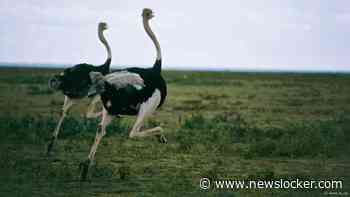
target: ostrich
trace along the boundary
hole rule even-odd
[[[88,95],[88,91],[91,85],[91,81],[89,75],[90,72],[97,72],[105,75],[110,72],[111,56],[111,50],[103,34],[104,30],[108,29],[107,23],[101,21],[98,25],[98,35],[99,39],[105,47],[107,51],[107,58],[104,64],[98,66],[94,66],[86,63],[78,64],[70,68],[65,69],[61,74],[53,76],[53,77],[49,82],[49,87],[57,91],[62,91],[65,96],[64,104],[63,105],[61,115],[58,123],[52,135],[51,141],[48,145],[47,150],[47,154],[50,155],[54,144],[56,140],[61,126],[64,119],[67,114],[69,109],[76,103]],[[94,113],[96,103],[100,100],[98,95],[90,95],[94,97],[93,98],[90,104],[86,115],[89,119],[101,115],[101,113]]]
[[[163,129],[159,126],[154,128],[141,131],[140,130],[146,118],[149,116],[164,103],[167,93],[166,83],[161,75],[161,66],[162,62],[160,45],[155,35],[152,31],[149,25],[149,20],[154,17],[152,9],[144,8],[142,14],[144,28],[148,35],[154,43],[157,53],[156,60],[152,68],[138,68],[134,67],[130,68],[122,69],[104,76],[100,73],[96,72],[91,72],[90,77],[93,84],[90,89],[92,94],[99,94],[103,103],[102,120],[97,130],[95,140],[87,159],[80,164],[81,170],[81,179],[85,180],[89,169],[93,162],[97,148],[102,138],[106,133],[106,127],[112,120],[112,116],[127,115],[135,115],[138,117],[129,134],[129,138],[152,136],[150,135],[155,135],[159,137],[160,142],[166,143],[166,139],[162,133]]]

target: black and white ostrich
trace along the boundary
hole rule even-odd
[[[104,76],[101,73],[95,72],[90,73],[91,80],[93,84],[91,90],[93,94],[99,94],[103,103],[102,120],[96,134],[96,137],[87,160],[81,163],[80,166],[82,168],[81,175],[82,180],[86,179],[89,167],[91,166],[94,159],[97,148],[102,138],[106,133],[106,128],[114,116],[125,115],[136,115],[137,117],[136,121],[129,134],[129,138],[140,137],[144,137],[153,135],[157,135],[159,137],[160,141],[166,143],[166,139],[162,133],[163,129],[159,126],[154,128],[141,131],[140,130],[146,118],[149,116],[158,108],[163,104],[167,94],[167,89],[166,84],[161,74],[161,66],[162,62],[160,45],[155,35],[150,28],[149,24],[149,20],[154,17],[153,13],[151,9],[145,8],[142,13],[144,28],[147,33],[152,40],[157,50],[157,58],[152,68],[135,68],[137,67],[123,69]]]
[[[104,64],[97,66],[91,65],[86,63],[78,64],[70,68],[65,69],[63,72],[58,75],[55,75],[49,82],[49,87],[57,91],[62,91],[65,96],[64,104],[63,105],[60,119],[52,135],[51,141],[48,145],[47,152],[48,156],[50,154],[55,141],[56,140],[61,126],[64,119],[67,114],[69,109],[76,103],[87,96],[91,85],[90,72],[97,72],[103,75],[110,73],[111,55],[111,50],[109,45],[103,34],[104,30],[108,29],[107,23],[101,21],[98,25],[98,37],[101,42],[105,47],[107,51],[107,58]],[[90,118],[99,116],[102,113],[94,113],[95,106],[98,101],[100,101],[99,95],[93,95],[93,98],[89,106],[86,116]]]

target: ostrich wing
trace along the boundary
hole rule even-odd
[[[98,72],[90,72],[90,77],[92,84],[88,92],[88,96],[90,97],[94,95],[99,94],[105,91],[104,81],[110,84],[116,88],[116,89],[120,89],[124,88],[128,86],[132,86],[138,90],[142,89],[145,85],[143,79],[138,74],[130,72],[124,71],[121,71],[117,72],[111,73],[105,76]]]
[[[144,82],[142,78],[138,74],[125,71],[120,71],[122,72],[117,72],[106,75],[105,78],[106,81],[111,84],[118,89],[123,88],[129,85],[131,85],[138,89],[142,89],[140,88],[144,87]]]

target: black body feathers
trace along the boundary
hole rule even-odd
[[[157,59],[154,64],[153,67],[154,72],[161,73],[162,60],[161,59]]]
[[[110,114],[115,115],[135,115],[138,113],[140,105],[149,99],[153,95],[156,90],[159,90],[161,95],[161,99],[158,107],[160,107],[164,102],[167,95],[167,87],[165,81],[161,75],[160,70],[161,60],[155,62],[156,67],[150,68],[139,68],[135,67],[118,70],[117,72],[122,72],[124,71],[138,74],[142,78],[144,82],[144,87],[140,88],[131,84],[123,88],[116,88],[111,84],[105,81],[105,91],[101,95],[101,99],[105,108]]]
[[[69,97],[69,98],[76,99],[82,98],[87,96],[88,92],[89,89],[91,85],[91,81],[89,75],[90,72],[99,72],[103,74],[104,75],[108,74],[110,71],[110,66],[111,60],[109,57],[104,64],[100,66],[95,66],[88,64],[85,63],[76,65],[70,68],[65,69],[63,73],[63,75],[58,75],[54,76],[57,77],[60,82],[60,84],[59,89],[62,90],[63,94]]]

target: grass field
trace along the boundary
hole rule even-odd
[[[107,131],[107,135],[103,138],[96,155],[96,162],[91,171],[90,182],[79,182],[79,162],[86,158],[93,142],[98,120],[86,120],[84,116],[88,100],[74,107],[63,125],[53,157],[48,158],[45,154],[47,143],[56,124],[63,100],[62,93],[52,92],[47,86],[48,79],[59,70],[49,69],[1,68],[0,76],[0,196],[139,196],[327,196],[327,192],[333,192],[332,196],[350,195],[350,75],[340,74],[308,74],[204,72],[164,71],[164,76],[168,84],[168,95],[165,105],[146,123],[145,128],[160,124],[164,128],[169,144],[159,144],[156,138],[128,139],[128,132],[132,126],[134,118],[115,119]],[[290,180],[294,179],[307,180],[343,180],[343,189],[312,189],[308,190],[284,189],[243,189],[239,190],[217,189],[201,190],[198,182],[203,176],[213,180],[225,179],[240,180]]]

